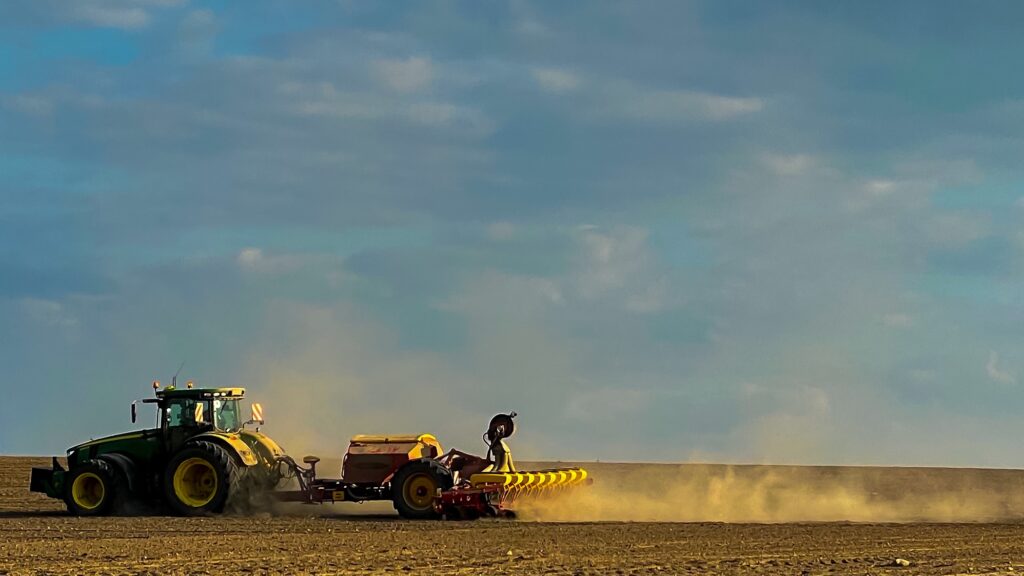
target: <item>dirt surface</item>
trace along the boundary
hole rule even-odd
[[[26,491],[30,466],[47,464],[47,459],[0,458],[0,574],[382,574],[387,573],[472,574],[1014,574],[1024,569],[1024,525],[1008,521],[1013,509],[1001,523],[776,523],[772,524],[609,522],[546,523],[522,521],[406,522],[389,515],[351,515],[356,506],[287,509],[284,516],[197,518],[138,517],[90,519],[66,517],[59,503]],[[980,489],[991,498],[994,487],[1018,477],[1019,473],[972,471],[967,480],[958,480],[956,471],[936,471],[924,490],[946,491],[962,484],[971,488],[960,497],[968,499]],[[595,467],[609,485],[638,471],[637,464],[626,467]],[[889,502],[894,497],[876,491],[887,486],[885,473],[870,472],[882,480],[870,485],[874,498]],[[914,485],[895,480],[894,491],[921,490],[921,472],[910,472]],[[1001,505],[1014,505],[1011,484]],[[896,557],[910,561],[909,567],[894,565]],[[758,476],[766,471],[744,470],[738,474]],[[665,468],[641,476],[668,474]],[[908,473],[895,469],[889,477]],[[811,470],[809,474],[836,474]]]

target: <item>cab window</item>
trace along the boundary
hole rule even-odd
[[[239,416],[238,407],[239,402],[236,400],[214,400],[213,402],[216,428],[220,430],[232,432],[241,428],[241,421]]]
[[[202,421],[198,422],[195,419],[196,406],[199,401],[192,399],[175,399],[169,401],[166,408],[167,414],[167,425],[170,427],[192,427],[209,422],[209,416],[208,403],[204,402],[204,411],[202,417]]]

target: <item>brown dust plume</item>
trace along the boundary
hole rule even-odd
[[[712,465],[694,464],[585,464],[595,483],[551,498],[524,499],[516,506],[521,519],[539,521],[748,522],[767,523],[847,521],[856,522],[947,522],[1010,521],[1024,519],[1024,471],[979,469]]]

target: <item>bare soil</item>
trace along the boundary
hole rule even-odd
[[[903,469],[870,473],[869,496],[883,501],[900,499],[898,493],[969,486],[959,497],[969,499],[979,489],[989,497],[1003,485],[1005,516],[998,522],[931,523],[846,523],[572,522],[501,521],[451,522],[402,522],[382,507],[379,514],[352,514],[366,509],[353,505],[287,508],[282,514],[241,517],[180,518],[154,517],[75,518],[64,515],[61,503],[27,491],[30,466],[48,464],[48,459],[0,457],[0,574],[604,574],[1013,574],[1024,570],[1024,524],[1016,523],[1015,501],[1021,473],[1003,471],[956,471],[908,472]],[[623,478],[631,478],[643,465],[595,466],[596,481],[627,489]],[[645,476],[668,475],[668,468],[657,468]],[[739,475],[763,474],[765,470],[740,470]],[[910,561],[909,567],[894,565],[896,557]],[[809,474],[830,477],[837,472],[813,471]],[[687,467],[677,467],[673,475],[687,473]],[[920,484],[930,473],[931,484]],[[879,493],[885,487],[894,494]]]

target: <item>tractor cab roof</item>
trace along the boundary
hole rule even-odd
[[[193,398],[197,399],[216,398],[239,398],[243,397],[246,389],[237,387],[229,388],[177,388],[169,386],[155,392],[158,399],[185,398]]]

